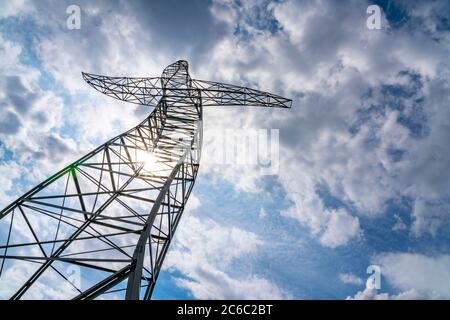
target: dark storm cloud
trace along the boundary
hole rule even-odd
[[[66,145],[66,144],[62,139],[55,135],[50,135],[46,138],[45,145],[46,147],[49,155],[54,154],[52,155],[59,154],[65,154],[73,151]]]
[[[70,158],[74,154],[74,150],[61,138],[55,134],[50,134],[47,136],[45,136],[41,139],[37,150],[32,150],[27,147],[23,145],[20,153],[23,154],[28,153],[30,157],[34,160],[45,160],[52,159],[53,163],[60,163],[66,159]]]
[[[227,34],[226,24],[214,18],[210,10],[212,2],[196,0],[190,1],[85,1],[81,0],[74,3],[70,1],[62,1],[42,0],[30,2],[35,12],[45,12],[45,19],[43,14],[38,15],[37,21],[49,30],[48,34],[55,36],[53,43],[46,43],[37,39],[39,55],[44,62],[44,66],[55,73],[68,66],[79,71],[83,70],[100,74],[113,72],[105,61],[105,57],[115,59],[126,55],[130,58],[120,60],[121,69],[130,70],[136,67],[136,56],[143,57],[150,62],[160,60],[162,55],[171,62],[177,59],[188,59],[191,65],[200,65],[202,60],[211,53],[210,49]],[[81,7],[81,28],[77,30],[68,30],[66,26],[67,15],[66,10],[70,4],[75,4]],[[50,45],[56,43],[72,53],[62,60],[59,66],[48,66],[49,62],[56,57],[45,57]],[[145,60],[140,59],[139,63],[145,66]],[[138,70],[145,74],[145,70]],[[31,36],[36,34],[32,32]]]
[[[192,54],[191,61],[196,58],[200,59],[217,39],[226,34],[224,26],[214,20],[210,12],[210,2],[201,0],[185,1],[167,0],[165,1],[131,1],[129,4],[131,10],[142,27],[152,33],[152,38],[165,49],[167,49],[180,55],[180,59],[183,54]]]
[[[424,107],[425,99],[423,89],[424,81],[420,75],[408,70],[405,70],[398,73],[398,77],[402,79],[406,83],[398,84],[383,84],[378,87],[370,88],[367,93],[363,97],[363,107],[357,111],[357,120],[355,126],[352,127],[351,131],[356,130],[362,125],[377,116],[383,116],[392,111],[397,111],[399,114],[398,123],[406,127],[414,137],[419,138],[426,136],[429,132],[429,127],[427,123],[427,116]]]
[[[73,66],[77,70],[87,69],[93,72],[100,72],[105,53],[109,52],[114,45],[108,38],[108,33],[103,29],[104,25],[116,19],[116,16],[127,12],[127,3],[119,1],[96,1],[82,0],[74,2],[69,0],[65,1],[43,0],[38,1],[33,1],[29,3],[37,14],[22,17],[24,24],[39,25],[41,29],[45,31],[48,37],[54,37],[58,35],[64,35],[64,43],[60,43],[62,51],[71,51],[74,56],[78,58]],[[80,7],[81,11],[81,28],[76,30],[69,30],[66,24],[69,16],[66,12],[69,5],[76,5]],[[42,56],[42,40],[48,38],[39,33],[38,27],[30,30],[28,37],[34,40],[34,44],[39,44],[36,48],[38,52],[38,59],[45,60]],[[85,49],[88,48],[89,55],[89,59],[85,59]],[[61,64],[58,68],[65,68]]]
[[[43,124],[47,123],[48,119],[48,117],[46,113],[41,111],[40,112],[36,112],[32,114],[33,120],[35,122],[39,124]]]
[[[28,113],[33,103],[36,99],[36,94],[27,89],[24,85],[20,77],[18,76],[7,76],[5,80],[5,85],[6,93],[11,103],[14,107],[19,113]]]
[[[194,63],[193,59],[201,59],[211,46],[226,33],[225,27],[222,23],[215,20],[210,11],[211,2],[199,0],[185,1],[170,0],[160,1],[134,1],[82,1],[76,2],[82,9],[81,28],[71,33],[75,41],[81,41],[90,43],[92,51],[100,53],[109,51],[112,44],[108,42],[107,36],[101,28],[119,16],[127,16],[140,26],[142,31],[139,50],[148,51],[149,60],[154,53],[151,48],[150,43],[159,47],[159,51],[170,51],[180,58],[187,58]],[[66,33],[65,26],[66,16],[65,11],[68,5],[73,4],[69,1],[37,1],[32,3],[38,11],[53,7],[48,14],[48,20],[55,21]],[[94,68],[102,63],[96,59],[103,59],[103,54],[97,54],[90,57],[95,61],[90,61]],[[90,10],[91,6],[95,6],[96,10]],[[111,33],[116,31],[111,29]]]
[[[0,133],[11,135],[16,134],[19,130],[21,126],[21,124],[20,120],[17,115],[13,112],[9,110],[5,110],[4,112],[3,109],[0,113]]]

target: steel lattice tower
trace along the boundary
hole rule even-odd
[[[111,77],[83,73],[83,78],[98,91],[120,100],[155,107],[150,115],[135,127],[103,144],[27,192],[0,212],[0,297],[13,299],[32,298],[38,294],[45,295],[51,284],[57,284],[55,291],[63,298],[88,299],[117,295],[126,299],[150,299],[166,253],[194,184],[198,172],[202,141],[202,106],[256,106],[290,108],[291,100],[265,92],[227,84],[191,79],[186,61],[180,60],[166,67],[161,77],[145,78]],[[70,268],[84,275],[82,287],[67,274]]]

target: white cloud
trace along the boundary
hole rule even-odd
[[[350,215],[341,209],[337,211],[332,211],[324,232],[320,238],[320,242],[324,245],[328,247],[334,248],[343,245],[347,244],[349,240],[358,236],[361,232],[359,224],[359,219]]]
[[[357,276],[353,274],[349,273],[341,273],[340,275],[339,273],[339,278],[343,283],[347,284],[358,285],[362,285],[364,282],[364,280]]]
[[[4,1],[0,2],[0,18],[5,18],[7,17],[25,13],[29,8],[29,3],[28,3],[24,0],[17,0],[15,1]]]
[[[445,255],[427,256],[422,254],[412,253],[384,253],[374,257],[373,262],[380,266],[383,279],[396,289],[399,290],[399,294],[378,293],[378,290],[365,287],[364,291],[358,291],[353,298],[349,297],[346,299],[376,300],[387,299],[401,299],[405,300],[410,299],[450,299],[450,288],[448,284],[450,281],[450,255]],[[383,288],[383,281],[381,284]]]
[[[263,207],[261,207],[259,213],[259,218],[261,218],[261,219],[266,217],[267,216],[267,212],[265,208]]]
[[[414,289],[402,292],[396,295],[391,295],[387,293],[380,293],[375,289],[366,288],[362,291],[358,291],[353,298],[349,296],[345,299],[350,300],[418,300],[429,299],[429,297],[421,293]]]
[[[36,181],[54,169],[44,165],[54,147],[66,147],[75,152],[83,152],[136,123],[143,114],[132,107],[93,92],[81,79],[80,70],[113,75],[159,75],[162,67],[183,55],[197,63],[191,65],[192,76],[247,85],[295,98],[292,110],[266,110],[247,108],[205,110],[205,137],[211,128],[281,128],[281,159],[279,180],[294,205],[281,214],[307,227],[320,244],[333,248],[344,245],[362,233],[358,216],[378,217],[385,209],[388,201],[406,197],[413,200],[412,231],[417,237],[427,232],[435,235],[449,219],[448,197],[450,188],[449,106],[448,34],[439,31],[435,17],[441,9],[438,5],[412,5],[411,15],[423,20],[427,33],[416,30],[411,34],[402,29],[376,32],[365,29],[366,3],[355,1],[346,7],[330,2],[293,2],[272,3],[263,17],[268,20],[272,14],[281,29],[275,33],[258,26],[257,3],[229,6],[226,1],[214,1],[210,11],[224,29],[222,36],[215,37],[200,56],[189,47],[182,53],[160,48],[164,44],[155,40],[158,35],[136,18],[132,7],[122,2],[108,14],[108,5],[84,3],[82,29],[78,32],[61,31],[65,22],[61,15],[65,10],[65,3],[37,1],[28,8],[40,26],[48,27],[48,38],[37,44],[37,52],[45,69],[76,102],[69,111],[60,97],[37,87],[40,70],[20,63],[21,46],[0,38],[0,69],[3,75],[21,75],[22,93],[36,94],[28,114],[17,112],[3,84],[0,90],[2,112],[0,123],[17,123],[17,127],[2,125],[2,130],[17,131],[7,136],[3,131],[2,142],[25,158],[31,155],[43,155],[42,161],[31,170]],[[256,251],[261,242],[257,236],[240,229],[227,227],[223,230],[211,221],[204,222],[192,218],[187,220],[202,234],[184,242],[193,252],[182,246],[179,251],[180,266],[191,278],[179,280],[179,284],[190,288],[199,296],[239,296],[247,290],[260,286],[280,297],[284,294],[266,279],[257,276],[233,278],[227,270],[217,270],[216,251],[224,253],[229,262]],[[201,173],[232,182],[238,190],[261,192],[261,175],[258,169],[232,165],[219,169],[205,164]],[[418,114],[413,102],[422,99],[426,134],[416,138],[402,121],[405,116],[411,118]],[[316,188],[325,185],[331,194],[354,209],[355,214],[327,208]],[[388,100],[384,85],[399,86],[415,92],[410,97],[400,98],[395,95]],[[12,170],[0,183],[11,191],[13,178],[21,175],[17,167],[7,163],[0,170]],[[216,232],[223,241],[230,242],[232,250],[222,248],[223,242],[199,243],[202,237],[215,238]],[[229,285],[224,289],[208,282],[207,274],[213,274]],[[78,129],[72,138],[62,135],[60,129],[68,124]],[[395,275],[404,296],[416,294]],[[203,271],[190,264],[192,256],[205,262]],[[388,152],[399,148],[405,155],[394,160]],[[412,72],[419,77],[420,86],[400,71]],[[7,3],[2,15],[11,15],[19,12]],[[60,164],[74,156],[67,151],[67,158],[58,159]],[[373,112],[370,107],[379,103],[381,111]],[[385,297],[380,293],[364,292],[368,296]],[[242,237],[248,243],[238,243],[233,237]],[[239,25],[244,35],[233,35]],[[439,42],[429,36],[429,31],[434,31]],[[367,112],[367,119],[361,120],[358,115]],[[0,201],[8,196],[0,194]]]
[[[188,290],[193,294],[195,298],[202,299],[246,299],[250,300],[283,299],[291,297],[281,290],[277,286],[266,279],[253,275],[243,278],[234,278],[226,273],[208,265],[205,265],[194,273],[194,280],[179,278],[175,280],[179,286]]]
[[[67,120],[68,113],[64,111],[64,103],[62,98],[50,90],[42,90],[39,84],[39,70],[31,66],[22,64],[19,57],[22,53],[22,46],[0,37],[0,70],[4,76],[0,82],[0,107],[2,111],[0,115],[0,138],[5,148],[12,152],[15,161],[22,166],[34,166],[27,178],[29,183],[36,184],[46,177],[54,172],[55,165],[60,167],[74,159],[78,146],[73,139],[63,135],[61,131]],[[12,175],[8,178],[12,181],[16,176]]]
[[[238,261],[244,258],[248,259],[257,253],[258,248],[264,244],[256,234],[234,227],[221,225],[206,217],[202,219],[192,215],[187,211],[181,221],[173,244],[165,262],[164,268],[181,272],[185,277],[175,279],[177,285],[190,291],[195,298],[204,299],[281,299],[291,296],[269,280],[252,272],[242,272],[229,267],[230,263]]]
[[[438,74],[437,70],[446,57],[446,50],[418,32],[413,36],[398,30],[374,32],[365,27],[365,3],[356,2],[351,6],[337,6],[332,3],[287,2],[268,5],[268,10],[260,10],[258,3],[249,3],[242,6],[216,0],[211,7],[211,13],[225,30],[221,37],[214,38],[208,49],[209,59],[199,60],[192,66],[193,76],[254,86],[295,98],[293,109],[272,111],[246,108],[205,110],[205,138],[211,128],[281,128],[281,159],[279,179],[295,205],[287,216],[294,216],[311,230],[312,234],[319,236],[329,218],[321,199],[316,193],[317,184],[329,186],[332,195],[345,201],[356,208],[358,214],[376,216],[383,212],[388,201],[399,195],[428,199],[444,193],[445,183],[431,194],[435,173],[440,165],[440,172],[450,172],[445,167],[448,151],[440,137],[446,136],[445,126],[438,119],[445,119],[440,107],[445,101],[428,98],[432,95],[445,97],[442,82],[447,76]],[[94,145],[92,136],[102,141],[136,123],[139,119],[132,106],[116,102],[107,97],[100,97],[84,84],[79,74],[81,70],[110,74],[154,75],[159,73],[162,66],[176,59],[176,54],[158,46],[151,30],[142,31],[145,26],[141,20],[132,19],[134,7],[120,3],[121,16],[100,4],[82,3],[84,24],[79,32],[53,32],[52,37],[39,43],[38,52],[45,68],[72,93],[85,92],[96,98],[92,104],[80,103],[73,107],[77,112],[67,122],[78,128],[77,140],[85,151]],[[437,114],[430,138],[422,140],[413,139],[408,130],[399,122],[400,114],[394,110],[374,116],[355,133],[350,132],[350,127],[355,124],[357,111],[371,107],[361,97],[370,90],[384,84],[408,86],[410,80],[398,73],[405,70],[415,70],[425,79],[441,78],[441,83],[434,79],[431,87],[423,90],[427,94],[426,109]],[[202,169],[205,174],[211,173],[213,178],[229,180],[241,191],[262,192],[259,168],[236,165],[220,167],[203,163]],[[435,232],[446,218],[445,212],[430,216],[418,209],[414,212],[415,222],[413,226],[415,234]],[[44,3],[36,3],[33,15],[41,25],[53,29],[60,25],[59,11],[63,4],[42,15]],[[435,166],[420,170],[416,168],[429,162],[426,156],[432,143],[442,156]],[[258,19],[275,19],[282,28],[276,34],[261,28]],[[386,152],[395,147],[405,148],[407,156],[400,161],[393,161]],[[233,34],[237,25],[249,34],[245,42]],[[383,94],[375,90],[376,95],[370,101],[378,101]],[[380,141],[377,145],[367,145],[370,140]],[[263,16],[253,14],[257,10],[263,12]],[[450,181],[442,174],[441,181]],[[144,55],[151,52],[151,60]],[[325,236],[323,243],[330,243]],[[316,41],[323,38],[331,41]]]
[[[390,284],[399,289],[404,291],[408,290],[415,289],[421,292],[427,292],[429,296],[433,296],[445,298],[450,298],[450,266],[450,256],[446,255],[428,256],[420,254],[410,253],[385,253],[374,258],[374,262],[380,266],[382,274]]]
[[[23,173],[23,168],[19,165],[12,161],[11,161],[0,164],[0,184],[2,187],[0,190],[0,203],[7,205],[11,202],[16,198],[16,192],[21,191],[14,187],[13,181],[19,178]]]
[[[298,194],[292,195],[296,205],[280,213],[284,216],[296,219],[302,224],[307,226],[313,234],[319,237],[319,242],[324,246],[334,248],[345,245],[351,240],[360,236],[362,232],[360,226],[358,217],[352,216],[343,209],[333,210],[329,210],[325,208],[320,198],[314,193],[306,193],[306,197]],[[313,198],[305,198],[312,195]]]
[[[253,27],[251,17],[243,23],[239,18],[245,13],[252,17],[249,7],[232,8],[234,14],[227,14],[227,23],[246,29],[245,42],[238,37],[221,39],[212,50],[211,59],[205,63],[205,77],[238,83],[246,83],[294,98],[293,108],[289,110],[251,110],[243,108],[236,111],[208,113],[207,119],[214,128],[253,127],[281,128],[281,157],[279,180],[295,205],[282,214],[295,218],[317,236],[328,221],[327,210],[316,192],[317,185],[326,185],[333,196],[354,207],[358,215],[378,217],[384,212],[389,201],[405,197],[418,201],[426,200],[448,202],[448,159],[450,149],[444,139],[448,134],[448,126],[444,126],[443,119],[448,119],[448,84],[449,74],[447,65],[448,43],[440,44],[434,41],[422,30],[415,30],[413,34],[395,28],[379,31],[368,30],[365,26],[367,4],[355,1],[352,6],[340,6],[325,2],[315,3],[289,1],[270,5],[272,12],[282,30],[275,34]],[[412,231],[418,236],[426,232],[435,233],[449,217],[448,210],[420,210],[420,203],[412,213],[414,220]],[[244,170],[231,166],[225,171],[224,178],[240,186],[247,186],[246,191],[258,192],[258,182],[261,177],[255,170]],[[422,124],[429,133],[417,138],[405,122],[405,118],[412,122]],[[413,93],[404,97],[384,92],[386,85]],[[397,159],[390,154],[390,150],[398,150],[404,154]],[[414,104],[423,100],[422,111]],[[361,123],[361,113],[367,113],[366,119]],[[378,105],[381,111],[372,110],[373,105]]]
[[[450,215],[450,204],[442,201],[427,201],[420,199],[415,201],[413,209],[413,214],[415,219],[413,224],[412,231],[416,234],[420,234],[426,231],[434,235],[435,235],[440,225],[442,224],[443,220],[447,220]]]

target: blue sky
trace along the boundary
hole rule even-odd
[[[100,96],[83,82],[80,71],[109,75],[134,76],[158,76],[165,66],[179,59],[189,60],[191,77],[250,86],[293,98],[291,110],[268,110],[253,108],[212,108],[204,111],[205,138],[219,130],[279,129],[279,170],[273,175],[262,175],[259,166],[202,162],[192,197],[178,229],[154,293],[155,299],[249,299],[415,299],[450,298],[450,155],[449,138],[450,66],[448,60],[450,44],[449,22],[450,6],[447,1],[231,1],[76,1],[81,8],[81,29],[68,30],[66,9],[73,1],[0,1],[0,204],[4,206],[53,173],[103,142],[136,124],[152,111]],[[381,6],[381,30],[369,30],[366,25],[368,5]],[[366,288],[367,268],[375,264],[381,269],[381,288]],[[215,151],[205,146],[205,157]]]

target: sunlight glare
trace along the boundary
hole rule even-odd
[[[160,171],[164,169],[163,165],[155,154],[151,152],[142,151],[138,153],[137,161],[140,162],[144,163],[144,167],[143,168],[145,171],[152,172]]]

